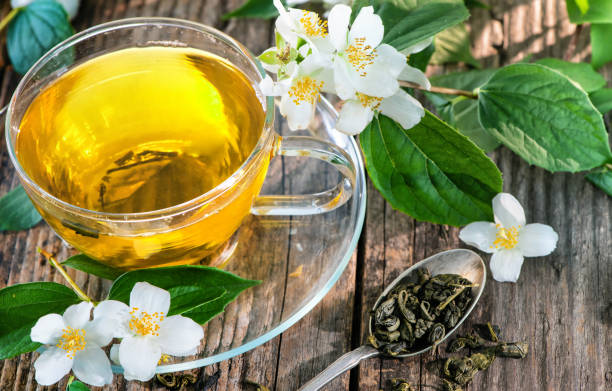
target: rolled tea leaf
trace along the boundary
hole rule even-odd
[[[442,383],[443,387],[442,386],[443,391],[463,391],[463,389],[460,385],[450,381],[446,379],[442,379]]]
[[[438,344],[444,337],[446,331],[444,325],[440,323],[435,323],[430,329],[428,337],[428,342],[434,346]]]
[[[502,357],[520,359],[525,358],[528,353],[528,343],[524,342],[513,342],[509,343],[501,343],[497,345],[495,349],[495,353],[498,357]]]
[[[416,338],[420,338],[424,335],[426,334],[429,329],[433,324],[433,322],[428,320],[420,319],[418,319],[414,330],[414,334]]]
[[[416,391],[416,389],[406,380],[398,378],[393,378],[390,380],[391,388],[392,386],[392,391]]]
[[[458,322],[461,318],[463,313],[461,309],[452,301],[446,308],[443,313],[443,319],[445,326],[449,329],[453,328]]]
[[[445,362],[444,369],[444,373],[447,378],[460,385],[464,386],[471,381],[474,375],[478,372],[478,368],[474,364],[473,360],[469,357],[463,358],[450,358]]]
[[[489,341],[494,342],[499,342],[499,338],[501,331],[500,327],[497,325],[492,325],[489,321],[485,324],[478,324],[474,325],[475,329],[481,337]]]
[[[474,366],[480,370],[486,370],[492,363],[495,359],[496,358],[495,354],[475,353],[470,356],[470,358],[471,358],[474,365]]]

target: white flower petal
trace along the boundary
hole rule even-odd
[[[306,75],[312,74],[323,68],[331,67],[332,65],[330,56],[323,53],[312,53],[304,58],[304,60],[299,64],[299,68],[298,72],[301,74]]]
[[[524,211],[518,200],[515,197],[508,193],[499,193],[492,199],[492,205],[495,218],[495,222],[502,225],[502,227],[507,228],[525,226],[526,220]]]
[[[124,376],[126,380],[133,380],[148,381],[154,376],[156,368],[162,353],[159,345],[152,338],[142,337],[127,337],[122,340],[119,349],[119,360],[124,370]]]
[[[334,77],[334,73],[333,68],[329,67],[330,68],[323,68],[318,71],[315,75],[316,79],[323,82],[322,92],[329,93],[336,93],[336,89]]]
[[[402,50],[401,53],[405,55],[407,55],[417,53],[423,50],[429,46],[433,41],[433,36],[429,38],[428,38]]]
[[[493,254],[490,261],[490,268],[494,279],[501,282],[516,282],[520,274],[521,268],[524,259],[520,250],[516,248],[509,250],[501,250]]]
[[[518,247],[526,257],[533,257],[549,255],[556,247],[558,239],[558,235],[552,227],[544,224],[535,223],[526,225],[519,233]]]
[[[64,350],[56,347],[50,347],[49,349],[45,350],[35,362],[34,364],[36,381],[41,385],[45,386],[53,384],[57,382],[70,372],[73,364],[73,359],[69,357]]]
[[[93,386],[100,387],[113,382],[113,374],[111,368],[110,362],[105,353],[101,348],[92,346],[93,347],[86,347],[84,350],[77,353],[74,358],[74,363],[72,369],[76,377],[83,382]]]
[[[129,334],[129,329],[128,324],[131,318],[130,309],[126,304],[115,300],[106,300],[99,303],[94,309],[94,321],[100,319],[111,319],[113,323],[111,330],[114,337],[121,338]]]
[[[352,81],[349,75],[350,72],[348,68],[350,66],[345,62],[340,60],[334,62],[334,67],[333,72],[334,82],[336,93],[340,99],[345,100],[350,99],[354,97],[356,91]]]
[[[364,107],[359,101],[353,100],[345,101],[340,111],[338,119],[335,126],[336,129],[342,132],[350,135],[354,135],[362,132],[365,128],[372,120],[374,113],[369,107]]]
[[[151,314],[156,312],[166,314],[168,311],[170,304],[170,296],[169,292],[146,282],[137,282],[134,286],[130,294],[130,307],[134,308],[138,308],[138,311],[144,311]]]
[[[343,51],[347,47],[348,33],[348,26],[350,19],[351,9],[348,5],[338,4],[331,9],[328,16],[328,33],[330,41],[334,48],[339,51]]]
[[[397,78],[406,65],[405,57],[400,54],[395,49],[388,45],[382,44],[377,49],[377,55],[373,63],[365,67],[364,70],[358,71],[351,66],[349,74],[350,79],[355,89],[360,92],[370,96],[383,97],[387,97],[391,96],[397,92],[399,88],[399,84]],[[336,81],[337,85],[340,82]]]
[[[275,23],[275,28],[287,43],[293,48],[297,47],[298,36],[295,32],[295,25],[290,15],[286,12],[278,17]]]
[[[117,327],[117,323],[116,319],[106,317],[102,317],[87,323],[84,327],[85,335],[87,343],[92,343],[100,347],[103,347],[109,344],[115,335],[120,334],[116,332]]]
[[[163,353],[175,356],[182,356],[187,355],[200,345],[201,341],[204,336],[203,330],[201,326],[189,318],[179,315],[175,315],[164,319],[160,324],[159,335],[157,341],[161,347]]]
[[[81,329],[90,319],[91,315],[91,309],[93,308],[93,304],[89,302],[81,302],[81,303],[74,305],[69,306],[64,313],[63,316],[64,323],[68,326],[75,328]]]
[[[273,4],[281,16],[282,15],[287,14],[287,12],[284,6],[281,1],[282,0],[273,0]]]
[[[281,91],[281,85],[274,82],[272,78],[267,74],[264,79],[260,81],[259,86],[262,93],[267,96],[278,96],[282,95],[283,91]]]
[[[116,319],[125,319],[129,318],[130,307],[124,303],[116,300],[106,300],[101,302],[95,307],[93,312],[94,316],[94,319],[105,317]]]
[[[11,2],[10,3],[12,8],[18,8],[27,6],[29,4],[35,0],[11,0]]]
[[[284,94],[281,99],[280,107],[280,111],[283,116],[285,116],[290,130],[307,129],[314,116],[315,105],[307,101],[302,101],[297,104],[294,101],[288,94]]]
[[[119,365],[120,365],[119,356],[119,349],[120,345],[118,344],[113,344],[111,347],[109,354],[110,359],[114,364]]]
[[[419,101],[401,89],[399,89],[393,96],[383,99],[379,107],[380,112],[399,123],[404,129],[409,129],[419,123],[425,114],[425,112]]]
[[[375,14],[372,6],[362,7],[352,24],[350,29],[348,38],[349,42],[353,42],[357,39],[361,39],[365,38],[364,46],[371,46],[371,48],[375,48],[379,46],[384,34],[384,28],[381,17]]]
[[[459,233],[459,238],[467,244],[475,247],[482,251],[489,253],[494,253],[496,250],[493,243],[496,238],[497,229],[494,223],[488,222],[473,222],[464,227]]]
[[[63,330],[66,326],[61,315],[57,314],[50,314],[40,317],[32,329],[30,335],[31,341],[38,342],[45,344],[56,344],[63,334]]]
[[[262,62],[261,63],[262,67],[267,71],[275,74],[279,71],[280,67],[280,65],[276,64],[269,64]]]
[[[398,77],[399,81],[400,80],[408,81],[416,83],[428,90],[431,88],[430,82],[424,73],[420,70],[416,68],[410,66],[406,64],[404,68]]]
[[[407,60],[405,56],[400,53],[393,47],[387,44],[382,44],[376,48],[377,55],[372,65],[376,68],[380,67],[387,70],[385,71],[390,74],[394,78],[398,78],[401,73],[405,68],[407,64]]]

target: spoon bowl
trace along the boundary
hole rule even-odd
[[[384,297],[403,280],[415,282],[417,278],[415,271],[421,268],[427,268],[432,276],[443,274],[457,274],[472,282],[472,302],[462,317],[452,329],[448,330],[445,336],[437,343],[440,343],[452,335],[470,314],[483,292],[486,280],[486,267],[481,257],[474,252],[466,249],[454,249],[438,253],[415,264],[400,274],[381,294],[374,305],[373,310],[377,307]],[[321,373],[301,387],[298,391],[316,391],[342,373],[354,367],[365,359],[382,355],[380,351],[370,345],[363,345],[343,355],[330,365]],[[401,358],[415,356],[431,350],[432,345],[417,351],[398,355],[391,358]],[[370,315],[369,324],[369,334],[372,335],[372,326],[373,320]]]
[[[457,274],[471,281],[475,285],[471,288],[473,298],[472,302],[462,317],[452,329],[448,330],[445,335],[439,342],[440,343],[447,339],[463,322],[469,315],[478,301],[484,289],[486,278],[486,267],[481,257],[473,251],[465,249],[452,249],[454,250],[443,251],[418,262],[403,272],[392,282],[387,287],[378,298],[373,307],[372,312],[389,293],[393,289],[402,281],[411,282],[416,282],[417,278],[416,269],[427,268],[432,276],[443,274]],[[427,347],[417,351],[398,355],[393,357],[400,358],[409,357],[424,353],[432,349],[433,345]],[[373,335],[373,318],[371,315],[369,321],[369,334]]]

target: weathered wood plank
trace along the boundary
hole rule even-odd
[[[553,174],[529,166],[509,151],[503,149],[494,156],[504,174],[505,188],[523,202],[529,221],[549,223],[560,233],[559,249],[551,256],[540,259],[526,259],[519,284],[501,284],[490,279],[482,298],[470,321],[489,320],[500,323],[509,339],[527,339],[531,345],[530,355],[524,360],[499,360],[486,372],[477,376],[469,390],[509,389],[542,390],[602,390],[612,388],[612,261],[612,207],[610,198],[584,180],[581,175]],[[437,251],[460,246],[455,229],[419,223],[391,209],[370,185],[363,253],[355,256],[341,279],[323,301],[309,314],[283,335],[245,354],[195,372],[200,381],[189,389],[202,390],[205,376],[219,372],[219,378],[211,390],[240,390],[244,379],[251,379],[275,389],[290,390],[305,382],[343,352],[365,340],[368,312],[383,287],[409,265]],[[470,24],[475,56],[486,66],[498,66],[519,60],[533,52],[533,58],[552,57],[588,60],[588,26],[575,39],[575,27],[568,21],[563,0],[490,0],[490,10],[473,9]],[[85,1],[75,22],[78,30],[99,23],[124,17],[152,15],[178,17],[202,22],[222,29],[242,42],[256,53],[266,48],[272,33],[269,22],[249,20],[222,21],[220,16],[243,1],[133,0]],[[62,281],[58,275],[34,253],[39,245],[54,250],[60,258],[68,257],[70,251],[42,224],[27,232],[0,234],[0,286],[33,280]],[[387,389],[388,378],[402,377],[431,386],[438,380],[422,367],[430,356],[405,361],[371,360],[337,380],[326,389],[372,390]],[[66,381],[50,387],[38,387],[33,379],[32,358],[31,354],[0,363],[0,390],[64,390]],[[207,327],[207,332],[223,332],[205,348],[213,351],[220,345],[236,344],[248,332],[238,307],[234,306]],[[3,141],[0,145],[0,195],[17,185]],[[289,176],[296,162],[271,168],[270,175],[286,175],[286,189],[272,189],[280,191],[298,190],[301,182],[312,181],[312,173],[296,178]],[[282,270],[271,268],[269,272],[288,273],[301,263],[297,243],[286,245],[281,241],[269,251],[285,253],[290,264]],[[163,390],[157,382],[127,382],[117,375],[114,384],[106,389],[120,391]],[[100,295],[108,286],[79,272],[69,272],[92,296]],[[18,79],[6,67],[2,74],[0,102],[6,102]],[[602,71],[612,86],[612,65]],[[282,229],[288,231],[278,236],[289,238],[290,225],[299,223],[298,218]],[[286,299],[290,301],[292,285],[289,278]],[[253,306],[252,298],[245,298],[240,305]],[[9,7],[5,1],[0,13],[7,14]],[[358,303],[359,313],[354,312],[353,303]]]

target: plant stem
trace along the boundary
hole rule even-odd
[[[0,21],[0,31],[4,29],[17,14],[21,9],[21,7],[17,7],[19,8],[15,8],[10,11],[5,18]]]
[[[470,91],[436,86],[431,86],[430,89],[427,89],[418,84],[406,81],[399,81],[400,86],[433,92],[445,94],[456,95],[463,96],[472,99],[478,99],[478,94],[474,93]]]
[[[74,291],[82,300],[87,301],[93,303],[93,300],[84,293],[81,289],[67,273],[65,269],[61,265],[61,264],[57,262],[51,254],[37,246],[37,251],[43,255],[51,264],[54,268],[55,267],[68,283]]]
[[[447,298],[444,302],[439,304],[436,309],[436,310],[440,311],[442,310],[452,301],[460,294],[464,291],[466,287],[470,287],[467,285],[462,285],[457,291]]]

